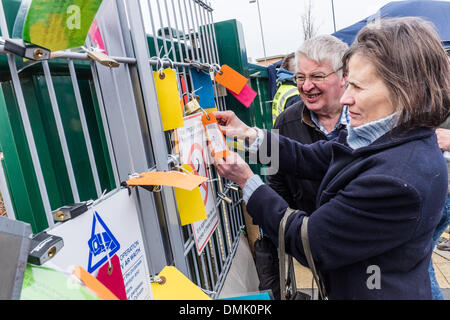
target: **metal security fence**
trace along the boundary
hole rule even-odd
[[[144,17],[150,17],[144,20],[144,28],[147,35],[149,50],[144,50],[150,54],[150,63],[153,71],[158,71],[158,58],[163,58],[164,66],[173,66],[181,77],[177,78],[179,88],[184,88],[180,78],[184,78],[185,93],[191,93],[195,91],[191,71],[193,66],[209,71],[213,70],[213,67],[220,64],[216,43],[211,6],[202,1],[175,0],[141,1],[139,9]],[[208,170],[213,180],[213,186],[216,196],[220,219],[219,224],[202,254],[198,256],[194,244],[194,238],[190,225],[182,228],[184,247],[183,257],[185,257],[192,280],[198,285],[207,290],[215,297],[223,284],[224,278],[231,263],[231,259],[236,248],[240,230],[244,224],[240,203],[240,196],[237,189],[229,182],[217,177],[214,167],[210,166]],[[220,111],[225,109],[225,101],[223,97],[219,97],[218,88],[214,86],[216,105]],[[173,140],[169,133],[166,139],[169,153],[174,151]],[[128,17],[133,16],[130,9]]]
[[[9,216],[32,223],[34,233],[55,226],[52,210],[69,203],[101,198],[107,192],[114,191],[133,174],[152,170],[167,171],[176,163],[177,156],[173,142],[173,131],[163,132],[153,73],[163,67],[170,67],[176,70],[180,99],[193,92],[192,67],[215,73],[220,64],[211,5],[199,0],[113,0],[103,2],[97,21],[109,56],[121,64],[116,68],[106,67],[90,59],[87,52],[65,52],[48,61],[43,61],[19,70],[18,58],[0,46],[2,72],[0,118],[3,132],[0,136],[1,168],[0,172],[1,190]],[[239,189],[230,182],[218,177],[214,167],[208,168],[217,202],[219,223],[202,253],[198,255],[194,245],[193,233],[189,225],[181,228],[173,188],[163,188],[157,193],[138,188],[132,190],[136,193],[140,223],[151,274],[156,275],[165,265],[174,265],[214,298],[218,296],[237,246],[240,232],[244,225]],[[0,1],[0,25],[3,38],[9,38],[11,28],[8,24],[10,11],[7,1]],[[216,107],[220,110],[226,109],[225,100],[214,85]],[[92,43],[89,38],[85,46],[89,48]]]

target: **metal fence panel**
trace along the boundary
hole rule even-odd
[[[83,141],[87,169],[94,197],[99,198],[105,189],[119,188],[121,183],[134,174],[151,170],[168,171],[177,157],[173,142],[173,132],[163,132],[153,74],[160,66],[161,58],[165,57],[164,65],[176,69],[180,94],[179,99],[183,99],[183,87],[188,94],[194,91],[191,67],[200,65],[211,71],[220,63],[211,6],[202,0],[117,0],[104,2],[97,20],[108,54],[120,62],[119,68],[108,68],[92,61],[82,64],[83,79],[87,84],[81,81],[77,61],[89,59],[86,53],[67,52],[59,57],[57,61],[73,94]],[[174,265],[214,298],[219,294],[238,244],[240,231],[244,224],[241,207],[241,196],[231,182],[219,177],[214,167],[210,166],[208,170],[217,203],[219,223],[201,254],[197,255],[191,226],[181,227],[173,188],[164,188],[159,192],[152,192],[139,188],[132,190],[136,197],[140,223],[151,274],[157,274],[165,265]],[[50,181],[49,173],[44,174],[42,168],[43,157],[36,145],[35,138],[14,55],[6,52],[12,81],[12,87],[25,133],[25,140],[28,146],[46,221],[50,228],[54,225],[52,214],[56,203],[71,197],[74,201],[87,200],[74,161],[74,153],[70,146],[67,128],[61,107],[60,96],[65,93],[56,89],[52,60],[42,62],[42,76],[33,80],[38,85],[36,90],[45,90],[40,103],[48,102],[52,112],[52,129],[56,136],[45,143],[57,145],[58,155],[65,166],[64,178],[51,173],[58,181]],[[8,30],[2,3],[0,0],[0,25],[3,36],[8,37]],[[216,107],[220,110],[226,109],[225,99],[218,96],[218,89],[214,86]],[[68,182],[58,202],[49,192],[61,187],[62,181]],[[1,170],[0,175],[2,193],[6,192],[6,174]],[[84,95],[89,90],[89,104]],[[50,157],[54,151],[50,150],[45,154]],[[28,73],[38,70],[29,68]],[[96,121],[88,120],[95,116]]]

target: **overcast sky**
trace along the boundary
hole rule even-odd
[[[301,17],[305,10],[307,0],[258,0],[260,8],[262,25],[267,56],[271,56],[293,52],[302,41]],[[247,50],[247,57],[252,58],[263,58],[264,54],[259,23],[257,3],[249,3],[249,0],[210,0],[213,8],[214,22],[232,19],[236,19],[242,23]],[[336,30],[342,29],[367,17],[377,12],[379,8],[392,1],[389,0],[334,0],[334,7],[336,26]],[[312,0],[314,22],[318,27],[318,34],[330,34],[334,32],[331,0]]]

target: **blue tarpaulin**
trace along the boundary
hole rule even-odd
[[[443,45],[446,50],[450,50],[450,1],[418,0],[412,0],[408,1],[396,1],[388,3],[372,15],[350,26],[340,30],[332,34],[333,35],[350,45],[352,44],[358,32],[362,28],[368,23],[375,21],[376,19],[388,17],[401,17],[410,16],[421,17],[433,23],[441,39]],[[269,84],[272,100],[276,90],[276,69],[282,62],[277,62],[277,64],[273,64],[269,70],[269,73],[272,72],[272,78],[269,78]]]
[[[428,0],[426,1],[412,0],[410,1],[399,1],[391,2],[384,6],[376,13],[350,26],[335,32],[333,35],[350,45],[352,44],[359,30],[367,24],[376,20],[376,19],[388,17],[398,17],[413,16],[423,18],[433,23],[437,31],[446,50],[450,49],[450,1],[438,1]]]

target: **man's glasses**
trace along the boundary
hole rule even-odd
[[[301,75],[297,75],[297,74],[292,77],[293,82],[297,84],[298,85],[303,85],[307,78],[308,79],[313,83],[316,84],[318,84],[322,82],[328,77],[333,74],[336,73],[342,69],[342,67],[338,69],[337,70],[325,75],[313,75],[309,76]]]

